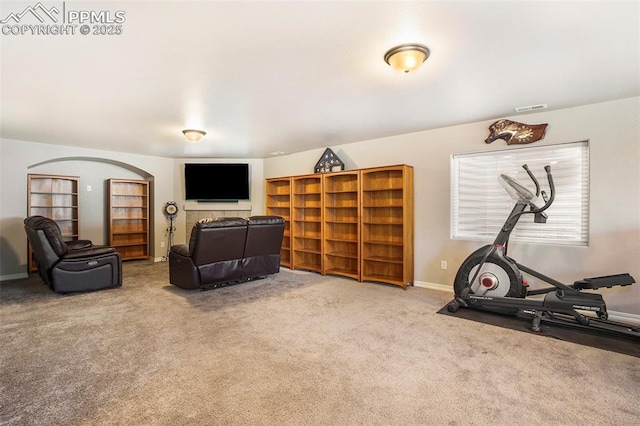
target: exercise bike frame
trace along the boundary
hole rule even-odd
[[[541,321],[632,337],[640,339],[640,329],[631,325],[609,320],[605,302],[600,294],[581,292],[582,289],[630,285],[636,281],[628,274],[623,274],[580,280],[570,286],[515,261],[507,255],[509,237],[520,217],[525,214],[534,214],[536,223],[544,223],[548,217],[543,213],[553,203],[555,196],[555,188],[549,165],[544,167],[551,192],[549,197],[542,191],[545,204],[541,207],[536,206],[530,192],[524,188],[525,196],[517,201],[494,242],[475,251],[463,263],[456,276],[455,288],[463,278],[466,282],[462,289],[456,288],[456,298],[448,306],[449,312],[455,312],[461,307],[465,307],[516,315],[532,319],[532,330],[541,333]],[[498,265],[509,277],[509,290],[505,296],[494,296],[482,294],[477,290],[491,291],[498,283],[498,278],[487,272],[481,274],[482,267],[489,261]],[[552,286],[530,290],[523,278],[522,271]],[[540,185],[526,164],[522,166],[536,186],[536,198],[541,195]],[[544,300],[527,299],[526,297],[545,294]],[[578,311],[587,311],[595,313],[597,317],[585,315]],[[477,268],[471,279],[468,278],[473,268]],[[481,255],[481,260],[476,264]]]

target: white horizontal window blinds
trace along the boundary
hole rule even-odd
[[[544,166],[550,164],[556,190],[555,201],[547,211],[548,219],[546,224],[533,223],[533,215],[522,215],[512,235],[512,240],[517,241],[551,244],[588,245],[589,167],[588,142],[573,143],[501,150],[481,153],[453,155],[451,161],[451,237],[455,239],[476,240],[493,240],[515,204],[498,182],[498,176],[503,173],[515,178],[535,193],[535,185],[521,165],[527,164],[540,183],[541,189],[550,194]]]

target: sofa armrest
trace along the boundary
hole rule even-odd
[[[63,259],[83,259],[90,258],[107,254],[115,253],[115,248],[107,246],[92,246],[88,248],[82,248],[74,250],[68,251],[63,257]]]
[[[70,241],[66,242],[67,248],[70,250],[74,250],[86,248],[89,248],[93,246],[92,241],[88,240],[73,240],[75,241]]]
[[[170,251],[171,252],[178,255],[185,257],[190,257],[189,248],[187,245],[183,244],[178,244],[180,245],[175,245],[171,246]]]
[[[184,245],[175,245],[170,248],[169,255],[169,267],[170,283],[179,287],[186,289],[192,289],[199,288],[201,283],[199,270],[194,264],[192,259],[189,255],[188,246]]]

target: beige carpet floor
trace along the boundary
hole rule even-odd
[[[527,425],[640,424],[640,360],[635,357],[437,314],[451,295],[413,287],[405,291],[395,287],[284,269],[280,273],[261,280],[205,292],[182,290],[169,284],[167,263],[125,262],[123,288],[61,297],[42,286],[37,277],[0,283],[0,425],[490,425]]]

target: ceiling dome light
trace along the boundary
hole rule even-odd
[[[206,134],[204,131],[191,129],[187,129],[182,131],[188,141],[193,142],[199,142]]]
[[[384,59],[393,69],[407,73],[416,69],[428,58],[430,53],[428,48],[425,46],[417,44],[402,44],[391,49],[385,54]]]

